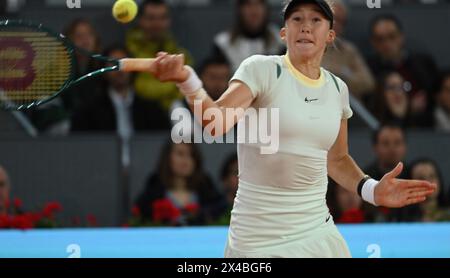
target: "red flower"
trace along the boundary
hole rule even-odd
[[[43,218],[42,213],[25,213],[26,217],[32,222],[34,223],[38,222]]]
[[[89,224],[89,226],[98,226],[97,217],[96,219],[95,215],[91,214],[88,214],[86,217],[87,221]]]
[[[365,218],[364,217],[364,213],[362,210],[358,209],[350,209],[342,213],[341,217],[336,221],[339,223],[360,223],[364,222]]]
[[[157,222],[166,221],[175,222],[180,215],[181,215],[181,211],[173,205],[173,203],[168,199],[161,199],[153,202],[152,206],[153,210],[153,220]]]
[[[131,226],[127,223],[123,224],[122,223],[122,228],[128,228]]]
[[[56,202],[49,202],[51,203],[47,203],[43,210],[43,216],[48,218],[52,218],[54,213],[62,210],[62,207],[60,203]]]
[[[191,203],[187,205],[186,204],[185,209],[186,211],[191,214],[196,214],[198,211],[200,207],[199,206],[197,203]]]
[[[10,216],[6,214],[7,215],[0,215],[0,228],[9,228],[10,226],[11,217]]]
[[[10,227],[12,228],[21,229],[25,230],[30,229],[34,227],[34,223],[33,222],[30,214],[21,214],[23,215],[18,215],[13,217],[10,222]]]
[[[13,202],[14,206],[16,209],[21,208],[23,203],[21,199],[17,198],[15,198]]]
[[[10,206],[10,201],[8,197],[5,201],[5,208],[8,210]]]
[[[132,209],[132,215],[135,217],[139,217],[141,214],[140,208],[138,206],[134,206]]]

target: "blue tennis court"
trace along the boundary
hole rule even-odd
[[[228,227],[203,227],[201,228],[148,228],[136,229],[132,228],[116,229],[66,229],[19,231],[0,231],[0,257],[66,258],[71,257],[94,258],[209,258],[218,258],[222,257]],[[425,258],[450,258],[450,224],[389,224],[387,225],[340,225],[339,228],[348,243],[354,257],[363,258],[375,257],[388,258],[412,258],[416,257]]]

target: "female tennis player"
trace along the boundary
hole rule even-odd
[[[185,65],[183,56],[160,53],[150,71],[161,80],[177,82],[181,92],[185,95],[193,110],[193,101],[201,101],[202,113],[196,116],[202,118],[204,110],[211,108],[219,109],[226,120],[226,108],[279,108],[279,151],[274,154],[261,154],[253,144],[238,143],[239,175],[239,187],[232,212],[225,257],[351,257],[347,245],[335,226],[326,204],[327,174],[347,190],[357,193],[366,201],[374,205],[389,207],[400,207],[424,201],[435,189],[435,185],[425,181],[396,179],[404,166],[400,163],[379,181],[372,179],[364,174],[348,153],[347,136],[347,120],[353,115],[349,103],[348,88],[342,80],[320,67],[325,50],[335,39],[332,10],[326,0],[291,0],[284,8],[284,25],[279,34],[287,45],[287,54],[283,56],[252,56],[243,62],[231,80],[229,87],[215,103],[202,88],[202,84],[193,70]],[[215,130],[215,136],[230,129],[237,120],[231,124],[224,123],[224,130]]]

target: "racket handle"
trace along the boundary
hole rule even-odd
[[[151,58],[124,58],[119,61],[119,65],[120,71],[131,72],[149,72],[151,66],[155,59]]]

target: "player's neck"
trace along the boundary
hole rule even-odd
[[[288,58],[289,58],[291,63],[295,68],[296,69],[305,76],[311,79],[315,80],[319,79],[321,74],[320,67],[320,60],[319,58],[309,59],[305,59],[301,57],[293,57],[293,55],[288,54]]]

